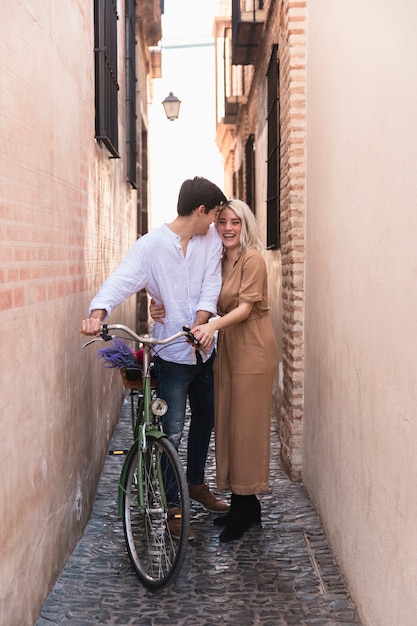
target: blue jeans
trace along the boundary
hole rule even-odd
[[[186,365],[165,361],[158,356],[154,356],[154,371],[157,382],[157,394],[168,403],[168,411],[162,418],[163,429],[177,450],[182,437],[185,419],[187,397],[188,397],[191,411],[191,416],[187,449],[187,479],[190,484],[198,485],[204,483],[204,472],[209,445],[214,422],[213,372],[212,368],[215,357],[214,353],[204,364],[197,351],[197,365]]]

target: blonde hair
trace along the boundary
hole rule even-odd
[[[242,226],[240,236],[240,242],[238,250],[240,254],[245,253],[251,249],[256,249],[262,251],[264,248],[260,239],[257,225],[255,217],[249,206],[244,202],[238,199],[232,199],[227,201],[226,205],[222,207],[217,217],[219,217],[224,209],[229,208],[232,210],[241,221]]]

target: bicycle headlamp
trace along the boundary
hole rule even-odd
[[[168,406],[166,401],[162,399],[158,398],[157,398],[151,402],[150,408],[153,414],[160,417],[164,415],[167,412]]]

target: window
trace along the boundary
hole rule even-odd
[[[280,139],[279,116],[279,69],[278,46],[274,45],[272,49],[272,53],[267,72],[267,87],[268,91],[267,116],[268,133],[267,178],[267,234],[266,243],[268,249],[276,249],[280,247]]]
[[[127,137],[126,141],[127,153],[127,177],[129,182],[133,188],[137,189],[137,126],[136,103],[136,84],[137,80],[136,73],[136,48],[135,25],[136,0],[126,0],[126,105],[126,111]]]
[[[237,198],[238,196],[238,174],[237,172],[233,172],[232,183],[232,198]]]
[[[248,138],[245,145],[245,164],[246,168],[245,172],[246,180],[246,202],[254,214],[256,213],[255,198],[255,141],[254,136],[252,133]]]
[[[241,164],[238,171],[238,192],[236,196],[238,198],[243,198],[244,196],[244,165],[242,162]]]
[[[103,143],[114,157],[119,157],[118,148],[118,89],[119,91],[117,68],[117,11],[116,0],[94,0],[94,16],[95,40],[94,44],[95,58],[95,132],[96,139]]]

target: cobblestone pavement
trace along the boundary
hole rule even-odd
[[[85,626],[96,624],[131,626],[260,626],[301,625],[318,626],[360,624],[359,620],[314,509],[302,484],[290,482],[280,467],[278,435],[272,428],[271,491],[261,496],[263,525],[247,532],[241,540],[223,544],[218,541],[219,529],[212,524],[213,514],[208,513],[199,505],[192,502],[192,526],[197,537],[189,545],[183,569],[172,586],[156,593],[146,590],[137,579],[126,553],[121,519],[117,514],[116,496],[118,479],[124,457],[108,456],[104,467],[91,517],[83,535],[44,604],[36,626],[60,625]],[[130,401],[127,395],[110,448],[125,447],[131,437],[130,416]],[[213,488],[215,484],[214,455],[211,447],[206,478]]]

